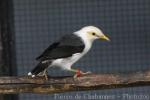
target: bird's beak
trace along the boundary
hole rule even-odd
[[[107,36],[103,35],[104,36],[100,36],[100,39],[107,40],[105,41],[110,41],[110,40]]]

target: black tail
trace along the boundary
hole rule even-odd
[[[35,75],[35,76],[41,72],[43,72],[47,67],[48,69],[48,67],[51,63],[51,61],[46,61],[44,62],[45,61],[38,63],[36,67],[30,72],[29,71],[28,75]]]

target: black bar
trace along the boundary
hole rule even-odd
[[[0,0],[0,76],[12,76],[17,75],[16,61],[15,52],[15,39],[14,35],[15,37],[14,30],[14,19],[13,12],[14,14],[13,7],[13,0]],[[0,95],[0,100],[16,100],[18,99],[17,95]]]

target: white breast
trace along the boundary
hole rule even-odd
[[[65,58],[57,59],[52,62],[51,66],[57,66],[67,70],[69,70],[73,64],[81,58],[83,54],[81,53],[78,53],[74,54],[70,57]]]

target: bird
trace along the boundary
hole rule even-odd
[[[89,72],[84,72],[78,69],[73,69],[72,66],[75,63],[86,54],[88,53],[88,52],[91,48],[94,41],[100,39],[98,40],[103,40],[110,41],[110,39],[105,35],[104,34],[100,28],[93,26],[86,26],[82,28],[81,29],[70,34],[66,34],[64,35],[56,41],[51,44],[41,55],[36,58],[37,61],[39,62],[32,71],[28,73],[28,76],[30,76],[34,77],[40,75],[45,76],[46,79],[48,79],[47,73],[47,69],[51,67],[57,66],[65,70],[70,71],[75,73],[74,77],[77,77],[87,73]]]

